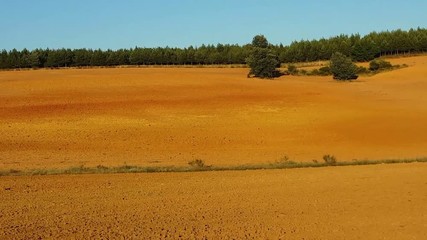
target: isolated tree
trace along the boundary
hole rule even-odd
[[[357,79],[357,66],[352,62],[351,58],[348,57],[339,52],[335,52],[331,57],[330,64],[330,69],[333,75],[333,78],[337,80],[352,80]]]
[[[250,54],[246,61],[250,68],[249,76],[250,74],[256,77],[263,78],[272,78],[277,76],[277,72],[276,68],[279,63],[277,54],[273,50],[269,49],[269,45],[267,39],[262,35],[258,35],[253,38],[252,45],[252,49]]]

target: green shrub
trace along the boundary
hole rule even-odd
[[[374,60],[370,62],[369,65],[369,70],[374,71],[380,70],[379,69],[379,65],[377,61]]]
[[[298,74],[298,70],[296,66],[291,64],[290,63],[287,67],[287,69],[289,73],[289,74],[293,75],[297,75]]]
[[[310,75],[319,76],[320,75],[320,71],[317,69],[313,69],[312,71],[307,74]]]
[[[393,67],[391,63],[387,61],[383,60],[379,59],[381,60],[377,60],[379,61],[380,69],[389,69]]]
[[[331,75],[330,68],[327,66],[326,66],[319,69],[314,69],[310,71],[308,71],[304,69],[303,69],[298,73],[301,75],[318,76],[326,76]]]
[[[376,60],[372,60],[369,64],[369,70],[374,71],[378,71],[382,70],[391,69],[393,67],[391,63],[386,61],[382,59],[374,59]]]
[[[302,69],[297,72],[301,75],[308,75],[308,74],[307,70],[303,69]]]
[[[330,62],[330,68],[333,75],[333,78],[337,80],[353,80],[358,78],[357,71],[357,66],[352,62],[351,58],[348,57],[339,52],[337,52],[332,55]]]
[[[319,69],[319,75],[323,76],[327,76],[332,74],[331,71],[330,67],[329,66],[325,66],[320,68]]]
[[[365,74],[369,73],[369,70],[366,68],[362,66],[358,66],[357,69],[357,74]]]

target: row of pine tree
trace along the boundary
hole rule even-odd
[[[145,48],[137,47],[129,49],[110,50],[74,49],[36,49],[31,51],[24,49],[20,51],[15,49],[8,51],[2,50],[0,54],[0,69],[25,68],[44,68],[98,66],[141,65],[188,65],[211,64],[245,64],[246,60],[250,53],[251,44],[242,45],[216,44],[218,45],[203,45],[199,47],[177,48],[166,47],[162,48]],[[369,61],[377,57],[388,55],[427,52],[427,28],[418,28],[406,31],[401,30],[378,32],[373,32],[362,37],[358,34],[337,36],[326,39],[293,41],[289,46],[277,45],[270,45],[270,47],[277,55],[278,60],[283,63],[329,60],[333,53],[338,52],[350,57],[355,61]]]

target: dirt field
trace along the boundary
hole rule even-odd
[[[427,163],[404,164],[280,170],[149,174],[76,175],[23,177],[0,177],[0,239],[98,239],[157,239],[161,238],[182,239],[244,239],[427,239]]]
[[[87,69],[20,71],[0,71],[0,169],[55,168],[84,165],[89,166],[103,165],[114,166],[126,164],[147,166],[166,165],[186,165],[188,161],[199,158],[212,165],[236,165],[246,163],[274,162],[287,154],[292,160],[303,161],[320,160],[324,154],[336,155],[339,161],[362,159],[407,158],[425,156],[427,145],[427,56],[391,60],[399,64],[407,63],[410,67],[369,77],[363,77],[352,83],[338,83],[327,77],[296,77],[286,76],[273,81],[246,78],[247,69],[175,68]]]
[[[197,157],[212,165],[232,165],[273,162],[286,155],[297,161],[320,160],[324,154],[335,154],[340,162],[358,159],[408,158],[426,156],[427,142],[427,56],[390,60],[395,64],[409,64],[407,68],[363,78],[351,83],[338,83],[327,77],[284,77],[271,81],[246,78],[247,69],[203,68],[155,68],[13,71],[0,71],[0,170],[65,168],[72,166],[116,166],[126,164],[143,166],[184,165]],[[356,239],[427,239],[427,163],[302,169],[180,173],[77,175],[0,177],[0,239],[91,239],[95,238],[172,239]]]

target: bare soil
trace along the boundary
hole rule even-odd
[[[181,239],[371,239],[427,239],[427,163],[403,164],[302,169],[180,173],[80,175],[7,177],[0,177],[0,239]]]
[[[63,168],[73,166],[114,166],[126,164],[147,166],[170,165],[186,165],[188,161],[198,158],[211,165],[232,165],[273,162],[286,155],[297,161],[321,160],[323,154],[334,154],[340,162],[357,159],[412,158],[426,155],[427,140],[427,56],[391,59],[394,64],[407,63],[409,67],[368,77],[362,77],[353,83],[339,83],[328,77],[301,77],[285,76],[275,80],[246,79],[247,69],[207,68],[155,68],[77,69],[22,71],[0,71],[0,169]]]
[[[339,83],[328,77],[297,77],[287,76],[274,80],[246,79],[247,69],[205,68],[170,68],[74,69],[0,72],[0,169],[48,169],[75,166],[115,166],[124,164],[145,166],[186,165],[188,161],[199,158],[211,165],[232,165],[274,162],[286,155],[297,161],[321,160],[323,154],[334,154],[340,162],[361,159],[408,158],[427,156],[427,55],[409,58],[391,59],[394,64],[408,63],[409,67],[368,77],[349,83]],[[175,173],[78,175],[0,177],[0,239],[225,239],[427,239],[427,163],[273,170]]]

